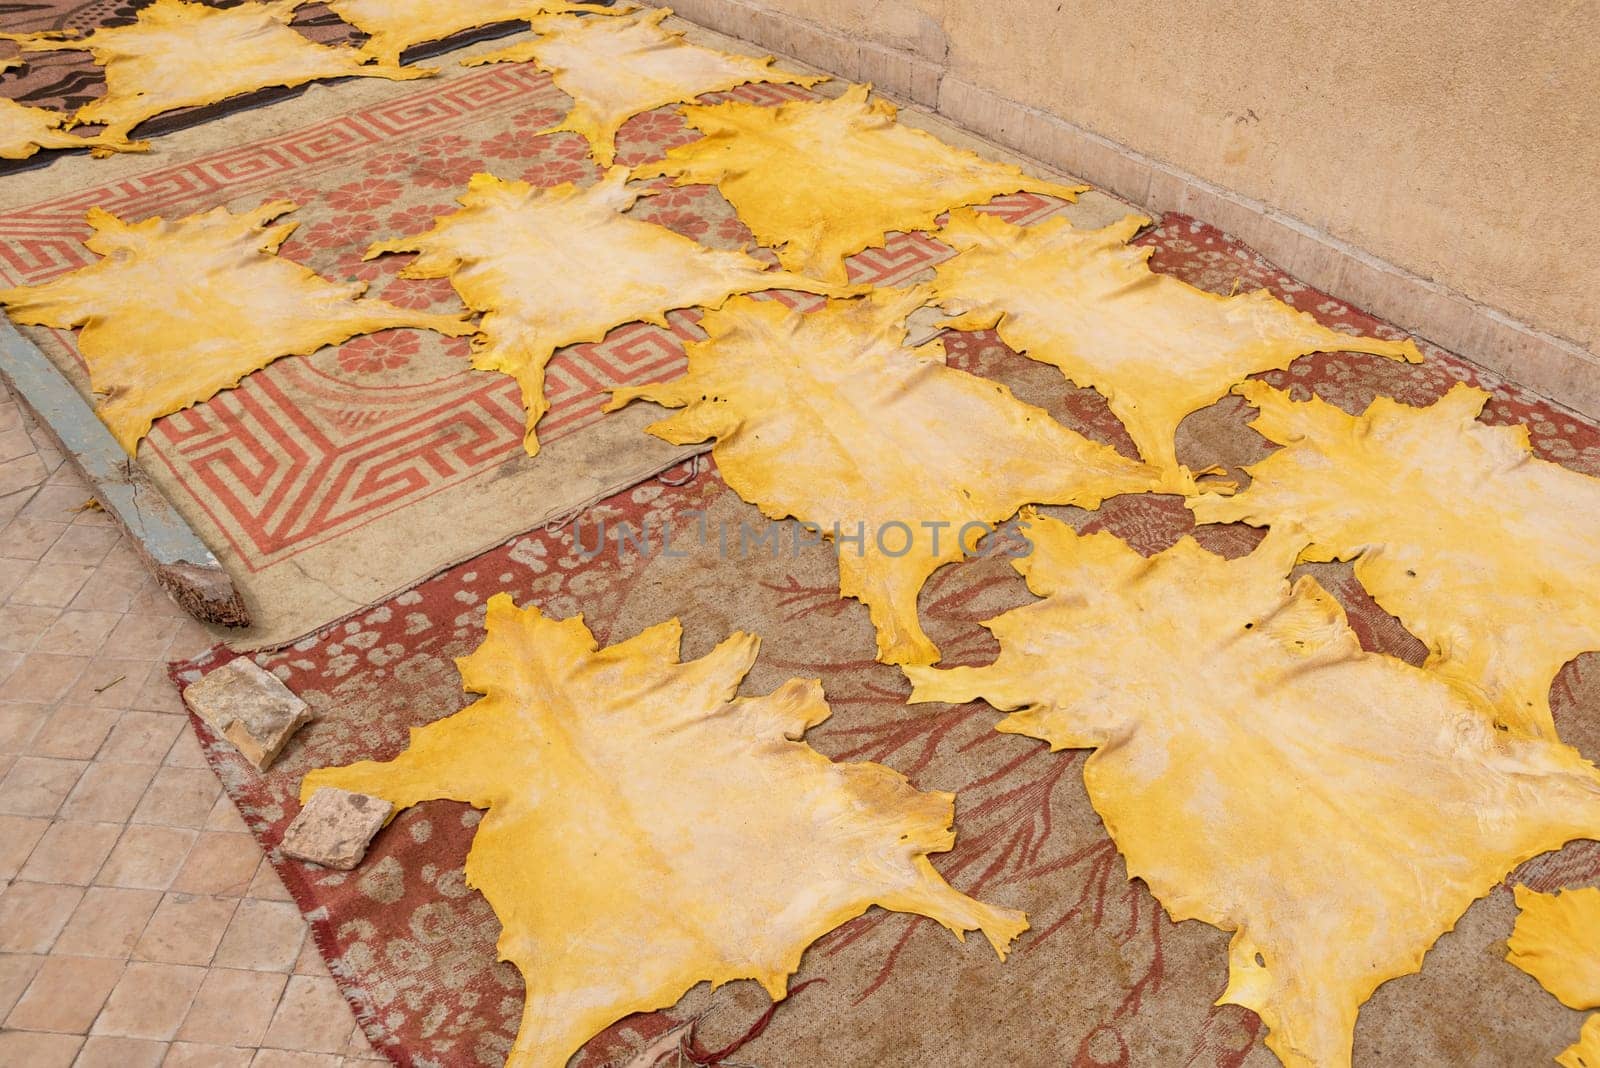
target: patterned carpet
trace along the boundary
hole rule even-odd
[[[677,1023],[698,1018],[698,1063],[842,1065],[878,1064],[1273,1065],[1254,1014],[1213,1004],[1225,985],[1226,935],[1198,923],[1171,924],[1142,884],[1133,883],[1082,792],[1080,753],[1051,754],[1038,742],[993,732],[997,714],[980,704],[940,713],[904,706],[900,673],[868,659],[872,633],[862,606],[839,599],[831,553],[813,548],[720,560],[713,543],[680,559],[607,549],[591,559],[597,523],[672,526],[675,547],[696,536],[698,508],[712,532],[762,521],[705,465],[623,491],[566,526],[536,530],[287,650],[257,658],[314,705],[319,715],[264,778],[205,736],[208,757],[314,927],[319,945],[375,1045],[401,1064],[498,1065],[517,1027],[523,987],[513,968],[493,961],[498,922],[460,873],[478,814],[461,804],[431,801],[398,816],[356,873],[335,873],[284,860],[275,852],[305,770],[399,752],[409,729],[465,705],[452,660],[479,642],[484,600],[502,589],[559,617],[581,611],[603,644],[676,614],[684,620],[686,658],[740,627],[762,635],[763,652],[743,692],[763,693],[791,676],[821,678],[835,715],[807,737],[830,758],[886,762],[922,788],[958,791],[957,846],[936,865],[959,890],[1029,912],[1033,927],[1003,967],[980,940],[961,946],[935,924],[875,910],[824,938],[806,955],[792,996],[744,1047],[726,1051],[761,1020],[767,1000],[751,983],[695,990],[670,1011],[627,1019],[593,1041],[575,1063],[589,1068],[618,1063]],[[1576,1034],[1581,1020],[1500,959],[1515,910],[1503,889],[1476,905],[1429,955],[1424,973],[1387,984],[1361,1013],[1355,1063],[1544,1064]],[[1527,424],[1540,455],[1600,475],[1600,429],[1426,347],[1419,367],[1359,356],[1314,355],[1266,378],[1358,411],[1378,392],[1425,405],[1461,379],[1495,391],[1486,419]],[[1384,324],[1291,280],[1215,230],[1175,214],[1140,240],[1155,247],[1154,265],[1216,292],[1265,284],[1291,303],[1345,329],[1395,336]],[[987,662],[995,648],[977,622],[1029,599],[1020,581],[1000,559],[974,559],[936,574],[922,598],[923,620],[951,664]],[[1073,427],[1125,450],[1132,448],[1096,394],[1066,386],[1056,371],[1011,354],[990,332],[948,336],[953,364],[1000,380]],[[1179,452],[1189,465],[1252,463],[1268,446],[1243,424],[1249,410],[1228,400],[1185,422]],[[1057,510],[1155,552],[1191,528],[1176,497],[1123,497],[1094,514]],[[1552,696],[1563,735],[1591,756],[1600,755],[1600,674],[1582,657],[1560,676]],[[1342,565],[1311,569],[1343,600],[1365,645],[1418,662],[1424,649],[1366,597]],[[1600,878],[1600,846],[1584,842],[1526,865],[1516,878],[1543,889]],[[1230,555],[1249,550],[1256,535],[1242,527],[1204,529],[1207,546]],[[173,669],[181,684],[230,655],[220,651]]]
[[[0,76],[0,95],[37,107],[66,111],[74,110],[103,94],[103,77],[87,53],[68,51],[31,53],[25,66]],[[0,30],[11,33],[28,33],[52,30],[75,30],[87,32],[97,28],[129,24],[151,0],[25,0],[0,4]],[[359,35],[320,4],[304,7],[294,22],[297,29],[318,43],[359,43]],[[195,109],[154,120],[141,133],[159,132],[206,119],[224,111],[289,94],[293,90],[274,90],[242,100]],[[490,30],[464,36],[443,46],[451,47],[501,31]],[[0,55],[14,55],[15,45],[0,43]]]
[[[616,329],[602,342],[561,349],[547,369],[550,410],[540,424],[541,455],[531,460],[521,451],[524,414],[513,378],[468,367],[468,341],[408,329],[363,337],[305,358],[280,359],[209,402],[159,421],[137,458],[235,577],[259,626],[237,639],[250,648],[286,642],[552,517],[559,516],[675,462],[684,453],[636,432],[651,417],[643,410],[600,421],[603,388],[674,375],[683,364],[683,341],[694,334],[697,314],[679,311],[666,329],[640,323]],[[287,130],[271,108],[250,116],[263,135],[174,162],[158,151],[131,174],[0,212],[0,284],[38,284],[91,261],[84,212],[96,204],[123,217],[181,216],[225,202],[237,210],[281,197],[296,201],[299,227],[282,251],[332,278],[365,280],[371,294],[407,306],[450,312],[460,308],[448,281],[399,279],[409,254],[360,260],[372,241],[419,232],[450,211],[474,171],[550,186],[599,175],[579,135],[531,136],[560,119],[568,99],[531,65],[509,64],[470,70],[448,65],[439,78],[380,90],[382,101]],[[713,187],[670,189],[642,201],[633,213],[715,247],[744,247],[751,235]],[[896,285],[950,253],[918,234],[855,257],[854,280]],[[672,108],[637,116],[620,131],[618,163],[639,165],[693,136]],[[73,331],[26,328],[24,332],[84,387]],[[1059,201],[1024,193],[995,202],[990,209],[1017,223],[1035,221],[1059,209]],[[756,85],[705,98],[776,103],[806,94],[795,86]],[[80,157],[70,162],[97,176],[99,163]]]

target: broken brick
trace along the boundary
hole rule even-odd
[[[315,793],[287,829],[280,845],[281,851],[287,856],[342,870],[352,869],[360,863],[372,838],[383,825],[394,808],[389,802],[376,797],[332,787],[324,787]]]
[[[309,707],[277,678],[247,658],[238,658],[212,671],[184,691],[184,699],[189,708],[219,734],[237,747],[241,754],[260,771],[269,767],[292,734],[313,717]]]

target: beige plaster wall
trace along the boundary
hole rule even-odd
[[[942,67],[945,76],[1027,104],[1265,205],[1527,324],[1597,351],[1600,342],[1600,0],[1549,0],[1520,4],[1465,0],[990,0],[744,0],[740,5],[813,23],[821,29]]]

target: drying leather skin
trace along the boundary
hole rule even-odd
[[[736,102],[681,108],[687,123],[706,136],[669,151],[664,160],[638,168],[635,178],[671,176],[678,185],[716,184],[761,244],[775,249],[783,267],[839,283],[847,280],[845,257],[881,243],[888,232],[933,230],[939,214],[962,205],[983,203],[1003,194],[1030,191],[1072,200],[1087,186],[1068,186],[1031,177],[1013,165],[991,162],[896,121],[897,109],[883,99],[868,101],[868,86],[856,85],[835,101],[795,101],[775,108]]]
[[[486,695],[459,713],[412,731],[409,747],[396,760],[314,771],[302,783],[302,801],[327,785],[386,799],[399,808],[444,797],[486,809],[465,863],[467,885],[481,890],[503,924],[498,953],[518,966],[526,982],[526,1006],[508,1068],[560,1068],[587,1039],[628,1014],[670,1007],[695,983],[754,979],[779,1000],[809,943],[874,906],[930,917],[957,934],[980,929],[1000,955],[1027,924],[1021,912],[984,905],[950,888],[927,858],[952,847],[953,794],[917,792],[902,775],[878,764],[834,764],[800,739],[831,714],[818,682],[794,679],[760,698],[734,696],[758,654],[758,638],[736,632],[701,659],[681,664],[676,618],[602,650],[580,618],[554,621],[500,593],[487,603],[487,638],[475,653],[457,660],[466,689]]]
[[[1040,600],[987,622],[1001,650],[990,666],[908,670],[914,702],[983,700],[1009,714],[997,729],[1044,740],[1054,749],[1094,749],[1083,763],[1086,791],[1134,877],[1144,880],[1175,922],[1194,918],[1233,933],[1224,1001],[1258,1012],[1270,1032],[1265,1042],[1288,1068],[1348,1068],[1358,1009],[1384,981],[1419,971],[1426,950],[1519,863],[1575,839],[1600,835],[1600,773],[1573,749],[1549,739],[1496,730],[1481,699],[1437,673],[1362,650],[1338,603],[1308,575],[1291,585],[1284,578],[1305,542],[1299,531],[1275,530],[1253,554],[1230,561],[1186,538],[1148,560],[1108,533],[1080,536],[1062,522],[1033,518],[1028,532],[1036,551],[1014,563]]]
[[[296,206],[281,200],[238,215],[221,208],[169,222],[157,216],[130,224],[98,208],[87,213],[94,233],[84,244],[102,259],[41,285],[0,291],[0,303],[17,323],[63,328],[81,327],[77,348],[87,367],[99,414],[120,444],[132,455],[156,419],[206,400],[282,356],[306,355],[361,334],[399,327],[426,328],[457,337],[476,329],[459,315],[433,314],[362,297],[366,283],[335,283],[275,253],[298,224],[273,221]]]
[[[421,253],[399,273],[406,278],[448,278],[465,305],[484,313],[473,347],[473,367],[516,377],[528,417],[524,446],[530,456],[538,453],[537,424],[549,407],[544,390],[545,366],[558,347],[600,340],[613,328],[639,320],[665,326],[667,311],[696,306],[717,308],[732,294],[777,288],[822,293],[850,290],[772,269],[742,252],[707,248],[666,228],[623,215],[644,192],[627,187],[627,168],[612,168],[598,183],[580,188],[570,182],[547,190],[485,174],[474,175],[460,200],[462,210],[437,219],[431,231],[373,245],[366,258],[393,252]]]
[[[552,0],[366,0],[328,0],[327,7],[340,18],[370,36],[361,51],[389,65],[399,64],[402,52],[413,46],[441,40],[465,31],[504,22],[529,21],[547,13],[584,12],[602,15],[615,15],[631,10],[627,5],[608,6]]]
[[[464,62],[468,66],[504,62],[530,62],[550,74],[555,85],[575,101],[563,121],[541,133],[574,132],[588,140],[594,158],[605,168],[615,162],[617,132],[629,118],[663,106],[691,101],[703,94],[729,90],[748,83],[786,83],[809,87],[827,78],[794,74],[771,68],[772,57],[757,59],[696,46],[683,41],[683,31],[663,29],[661,23],[672,11],[661,7],[614,19],[540,18],[531,22],[535,38]]]
[[[180,0],[158,0],[142,10],[133,24],[98,29],[86,37],[66,39],[48,33],[20,43],[24,50],[86,49],[105,72],[106,94],[77,111],[75,123],[106,126],[95,154],[145,147],[127,137],[144,120],[175,109],[206,105],[273,86],[296,86],[321,79],[370,76],[398,81],[429,76],[433,72],[367,62],[367,56],[350,47],[315,44],[289,26],[295,12],[309,0],[265,0],[222,9]]]
[[[1235,390],[1261,411],[1251,426],[1283,448],[1249,469],[1250,489],[1231,497],[1202,496],[1189,503],[1198,521],[1298,525],[1311,537],[1302,560],[1355,559],[1355,574],[1384,610],[1395,616],[1430,649],[1429,666],[1483,692],[1506,728],[1555,738],[1548,688],[1563,665],[1582,652],[1600,649],[1600,540],[1594,535],[1600,511],[1600,481],[1533,456],[1525,426],[1488,426],[1475,419],[1490,395],[1460,384],[1430,407],[1417,408],[1380,396],[1358,417],[1316,398],[1304,403],[1254,381]]]
[[[955,317],[943,325],[966,330],[995,328],[1008,346],[1036,360],[1055,366],[1075,384],[1098,391],[1128,431],[1144,459],[1177,476],[1187,476],[1175,456],[1175,434],[1184,417],[1214,403],[1251,374],[1286,367],[1299,356],[1318,351],[1357,351],[1417,362],[1422,358],[1413,342],[1357,337],[1329,329],[1262,290],[1228,296],[1213,294],[1148,269],[1150,250],[1126,243],[1150,220],[1133,214],[1100,230],[1078,230],[1062,217],[1024,228],[971,210],[958,211],[934,236],[959,252],[935,268],[935,301]]]
[[[612,408],[640,398],[683,410],[647,429],[671,443],[686,444],[715,438],[715,462],[730,487],[770,518],[794,517],[832,535],[835,523],[848,533],[865,524],[864,545],[837,542],[842,594],[865,602],[877,632],[878,660],[889,663],[931,664],[940,654],[917,620],[917,595],[930,574],[967,554],[985,526],[1005,521],[1026,503],[1074,504],[1093,509],[1106,497],[1156,489],[1158,473],[1057,423],[1045,411],[1017,400],[1006,386],[945,366],[943,350],[905,348],[905,316],[926,301],[927,290],[877,290],[865,299],[831,302],[806,315],[773,302],[742,298],[702,320],[709,339],[688,345],[688,373],[675,381],[613,391]]]

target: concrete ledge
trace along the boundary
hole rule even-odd
[[[0,315],[0,377],[55,438],[64,457],[79,469],[103,508],[122,526],[133,546],[165,590],[190,614],[204,621],[227,626],[248,626],[249,611],[220,563],[138,465],[130,459],[82,397],[48,358]]]
[[[1002,97],[947,74],[942,55],[896,50],[852,38],[743,0],[672,0],[667,4],[686,19],[853,81],[869,81],[888,96],[932,110],[952,123],[1155,212],[1175,211],[1201,218],[1245,242],[1286,271],[1309,284],[1386,319],[1409,332],[1585,415],[1600,418],[1600,356],[1573,342],[1545,333],[1281,212],[1021,102]]]

